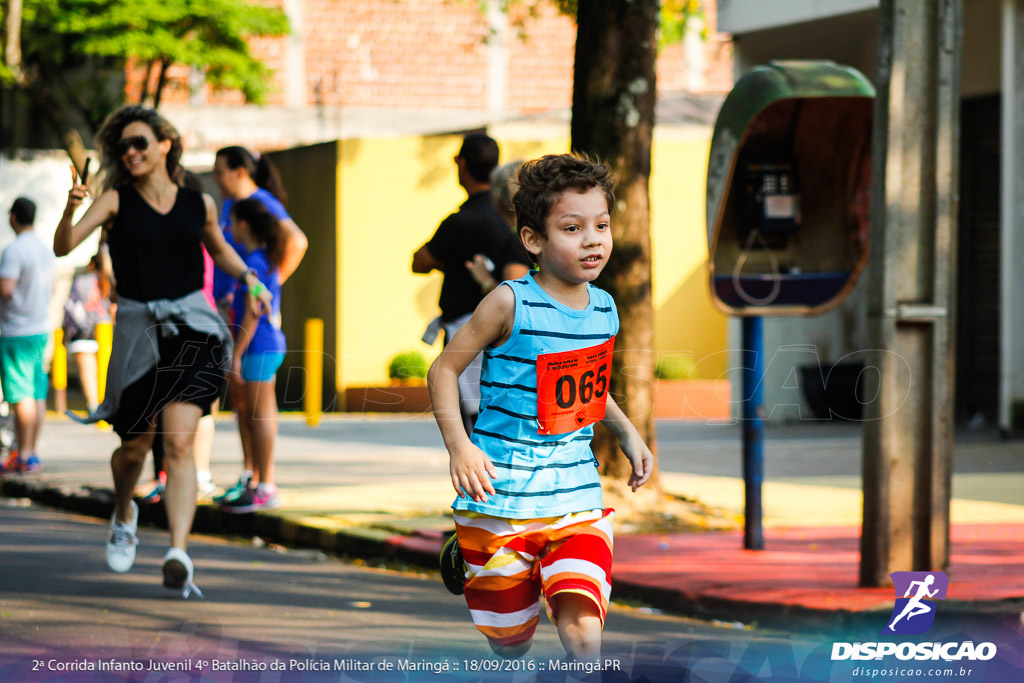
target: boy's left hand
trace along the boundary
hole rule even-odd
[[[620,446],[632,465],[632,472],[628,482],[634,493],[649,480],[653,472],[654,456],[641,437],[637,434],[633,437],[620,442]]]

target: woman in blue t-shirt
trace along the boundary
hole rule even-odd
[[[279,265],[279,280],[282,285],[299,265],[308,246],[307,238],[285,209],[287,197],[277,168],[266,156],[239,146],[230,146],[217,150],[212,177],[222,193],[223,201],[219,222],[226,241],[244,257],[245,248],[234,240],[231,227],[231,212],[235,203],[247,199],[258,199],[278,221],[283,229]],[[219,311],[229,323],[241,321],[231,321],[232,299],[235,281],[218,269],[214,271],[213,294]],[[242,495],[252,484],[254,466],[247,451],[241,475],[236,483],[215,500],[218,504],[228,502]],[[247,410],[247,405],[235,402],[235,408],[240,412]]]
[[[259,199],[251,198],[234,203],[231,210],[231,223],[234,240],[243,248],[245,262],[274,297],[272,309],[258,317],[244,308],[246,288],[237,289],[234,299],[234,329],[235,341],[230,378],[233,405],[237,406],[239,431],[246,460],[253,463],[253,482],[237,498],[222,500],[223,511],[240,513],[277,508],[280,503],[274,480],[274,444],[277,432],[278,409],[276,404],[275,377],[285,355],[285,337],[281,329],[280,302],[280,268],[284,252],[285,230],[281,223]]]
[[[230,146],[219,149],[216,154],[213,170],[213,178],[223,197],[220,222],[226,241],[233,246],[239,247],[232,233],[230,218],[233,205],[238,201],[251,198],[260,200],[279,221],[283,229],[282,256],[280,266],[280,281],[285,282],[298,267],[308,246],[307,238],[285,209],[287,197],[277,168],[266,156],[239,146]],[[230,297],[234,290],[234,281],[217,269],[214,275],[214,297],[220,302]]]

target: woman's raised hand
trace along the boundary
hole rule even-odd
[[[87,185],[79,182],[78,172],[72,163],[71,171],[72,186],[68,194],[68,200],[66,210],[73,212],[82,202],[89,193],[89,189]]]

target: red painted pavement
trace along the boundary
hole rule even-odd
[[[860,527],[805,527],[766,529],[764,551],[749,551],[742,549],[742,533],[616,536],[612,580],[677,592],[689,599],[714,599],[825,610],[858,611],[891,607],[894,596],[891,588],[859,588],[858,584]],[[1024,524],[993,524],[989,525],[954,525],[951,530],[952,551],[948,600],[966,601],[991,601],[1024,597]]]
[[[687,533],[660,535],[618,535],[615,539],[613,581],[678,593],[687,600],[725,600],[733,603],[857,612],[891,607],[895,598],[891,588],[862,588],[858,586],[860,527],[769,528],[765,534],[766,550],[750,551],[742,549],[742,533]],[[971,602],[1024,598],[1024,524],[954,525],[951,530],[952,551],[948,600]],[[443,540],[439,532],[426,531],[410,536],[396,536],[388,541],[413,552],[437,555]]]

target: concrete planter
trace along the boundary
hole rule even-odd
[[[390,412],[423,413],[430,411],[430,403],[428,387],[422,384],[413,386],[397,384],[392,386],[374,387],[349,387],[344,390],[345,410],[351,412]]]
[[[698,420],[723,419],[731,417],[730,386],[728,380],[667,380],[655,380],[654,391],[655,418]],[[414,386],[395,384],[390,386],[358,387],[345,388],[345,410],[351,412],[390,412],[425,413],[431,411],[428,387],[421,385]]]
[[[656,379],[654,386],[654,409],[656,418],[699,420],[722,419],[731,417],[731,388],[728,380],[713,380],[691,379],[676,380]]]

